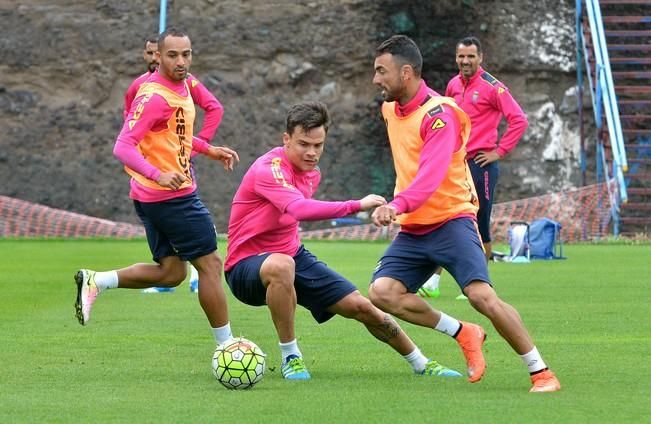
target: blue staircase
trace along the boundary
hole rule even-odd
[[[613,181],[612,205],[613,235],[635,236],[640,234],[651,235],[651,0],[577,0],[577,77],[581,86],[584,73],[588,77],[598,130],[596,147],[597,153],[597,182]],[[586,152],[582,149],[584,159]]]

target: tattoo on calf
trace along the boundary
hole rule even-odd
[[[386,314],[383,319],[382,323],[374,325],[369,325],[367,326],[372,335],[382,342],[387,342],[400,334],[401,330],[395,320],[390,316]]]

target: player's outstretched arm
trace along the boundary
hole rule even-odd
[[[379,195],[374,194],[370,194],[359,200],[361,208],[360,210],[364,211],[383,205],[387,203],[385,198]]]
[[[210,146],[205,154],[212,159],[222,162],[224,169],[228,171],[232,171],[235,164],[239,162],[239,157],[236,151],[227,147],[219,146]]]

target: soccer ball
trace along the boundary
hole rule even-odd
[[[229,389],[249,389],[262,380],[265,369],[265,355],[261,349],[253,342],[242,337],[227,340],[218,346],[213,356],[212,363],[213,374],[222,385]]]

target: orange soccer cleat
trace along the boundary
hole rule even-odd
[[[560,382],[552,371],[547,369],[547,370],[537,373],[531,376],[531,380],[533,385],[529,392],[533,393],[554,392],[560,390],[561,388]]]
[[[468,380],[473,383],[480,381],[484,373],[486,366],[485,360],[481,349],[486,338],[486,334],[481,326],[471,323],[461,322],[462,327],[456,339],[466,359]]]

